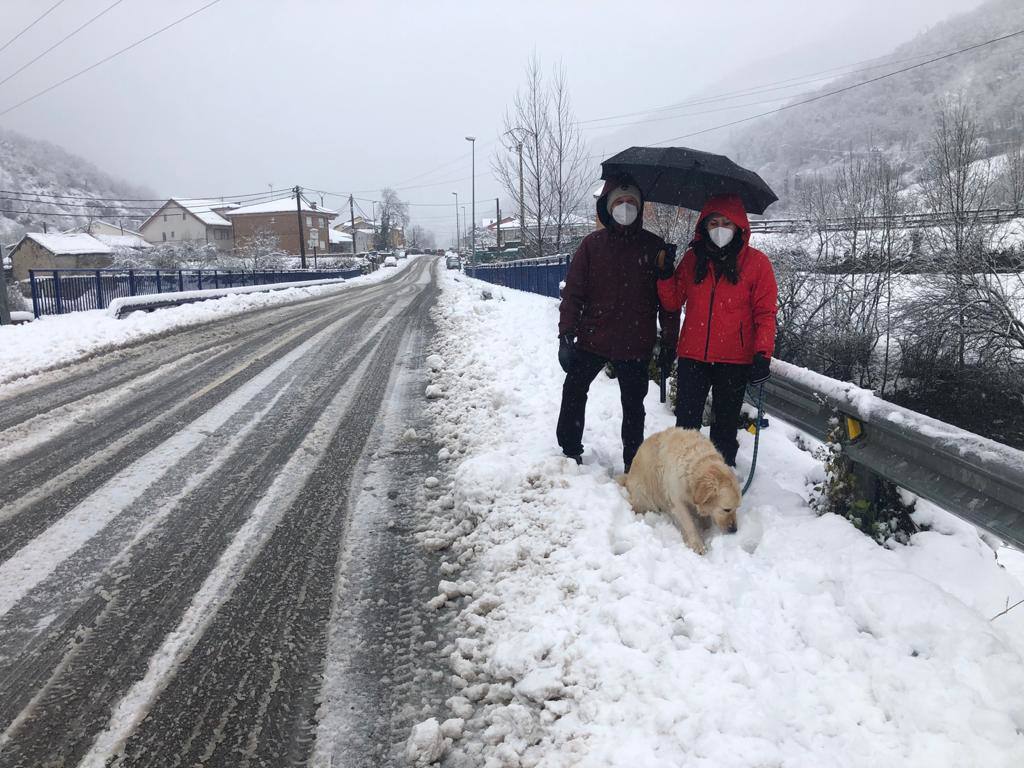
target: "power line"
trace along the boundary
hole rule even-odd
[[[62,195],[14,190],[0,190],[0,196],[14,195],[33,196],[59,199],[76,200],[126,202],[155,202],[162,203],[173,198],[169,196],[154,198],[116,198],[94,197],[86,195]],[[271,192],[266,191],[246,193],[235,195],[226,195],[222,194],[210,195],[177,196],[173,199],[188,201],[188,200],[221,201],[232,202],[248,198],[268,197],[277,195],[290,196],[291,190],[283,189]]]
[[[100,60],[86,68],[44,89],[0,112],[0,116],[4,116],[10,112],[83,75],[101,65],[164,32],[182,23],[192,17],[222,1],[220,0],[211,0],[207,4],[146,36],[110,55]]]
[[[0,87],[7,82],[39,60],[87,27],[125,0],[115,0],[113,3],[61,39],[2,80],[0,80]]]
[[[1017,31],[970,46],[879,76],[831,91],[771,110],[733,121],[686,134],[654,142],[651,144],[662,144],[688,138],[724,128],[729,127],[817,101],[827,97],[839,94],[913,70],[941,60],[949,58],[1024,34],[1024,28]]]
[[[48,15],[66,0],[59,0],[46,10],[26,27],[16,34],[2,46],[0,46],[0,53],[4,50]]]
[[[672,111],[686,107],[731,100],[735,98],[781,90],[785,90],[823,80],[830,80],[842,75],[848,76],[910,61],[915,61],[924,57],[949,53],[948,51],[924,53],[902,59],[887,61],[862,69],[845,72],[840,71],[887,57],[874,57],[845,65],[751,87],[716,95],[685,100],[668,105],[602,117],[576,121],[576,125],[584,125],[640,115],[648,115],[652,113]],[[616,126],[598,126],[602,127],[618,127]]]

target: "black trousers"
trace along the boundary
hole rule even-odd
[[[737,432],[745,390],[749,375],[750,366],[741,364],[707,363],[681,357],[678,361],[676,415],[676,426],[690,429],[700,429],[704,406],[709,390],[712,396],[712,422],[710,430],[710,439],[729,466],[734,466],[738,449]]]
[[[580,455],[583,451],[582,439],[585,422],[585,412],[590,385],[609,360],[578,348],[563,385],[561,404],[556,431],[558,443],[566,455]],[[630,464],[644,438],[645,409],[643,401],[649,389],[648,360],[635,361],[613,361],[620,390],[622,413],[621,437],[623,446],[623,459],[627,468]]]

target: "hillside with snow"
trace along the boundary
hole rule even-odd
[[[44,222],[50,231],[57,229],[64,230],[87,224],[90,219],[122,220],[126,226],[135,228],[146,216],[147,212],[131,199],[154,198],[154,193],[111,177],[87,161],[47,142],[35,140],[8,130],[0,129],[0,243],[7,245],[18,240],[26,231],[42,231]]]
[[[1024,136],[1024,34],[942,60],[752,122],[732,132],[721,148],[742,164],[755,169],[782,190],[787,176],[828,167],[842,153],[851,150],[878,150],[905,161],[910,168],[918,167],[930,136],[938,103],[945,98],[962,97],[971,107],[991,156],[995,156],[1020,143]],[[993,0],[972,11],[949,18],[892,51],[886,65],[854,71],[793,98],[794,102],[831,92],[1024,29],[1024,4],[1017,0]]]

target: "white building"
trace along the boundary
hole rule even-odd
[[[141,236],[151,244],[191,242],[206,242],[214,244],[220,251],[230,252],[233,248],[233,232],[231,222],[222,214],[239,207],[238,204],[212,200],[198,200],[171,198],[154,213],[140,228]]]

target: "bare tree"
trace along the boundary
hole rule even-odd
[[[402,201],[395,190],[391,188],[385,188],[381,190],[380,212],[380,231],[378,248],[390,248],[396,246],[396,231],[404,231],[408,224],[409,220],[408,204]]]
[[[589,164],[585,144],[572,107],[564,64],[560,63],[553,70],[551,90],[551,109],[547,181],[549,186],[555,237],[555,253],[561,253],[567,228],[574,224],[587,193]]]
[[[962,373],[966,362],[968,329],[966,312],[968,300],[965,276],[977,269],[991,233],[991,227],[981,219],[980,211],[990,205],[993,189],[990,163],[984,159],[978,128],[968,105],[960,98],[940,103],[922,182],[923,197],[929,210],[936,214],[939,224],[931,229],[931,246],[937,262],[934,277],[937,291],[954,310],[953,322],[956,335],[955,363],[958,371]]]
[[[999,185],[1000,203],[1014,210],[1021,210],[1024,206],[1024,144],[1021,144],[1006,154],[1006,166],[1001,176]]]
[[[286,264],[285,258],[280,249],[279,237],[273,231],[262,229],[256,231],[251,236],[241,239],[235,250],[235,258],[243,269],[254,271],[282,269]]]
[[[543,223],[550,218],[551,208],[550,185],[547,181],[551,111],[551,96],[544,82],[539,59],[535,52],[526,65],[526,85],[515,94],[511,108],[506,111],[503,122],[504,133],[514,138],[515,143],[522,145],[524,188],[522,197],[520,193],[518,155],[500,150],[492,157],[492,167],[507,195],[525,212],[527,220],[532,218],[537,224],[532,232],[527,227],[527,222],[522,222],[528,241],[527,245],[538,255],[543,255]]]

